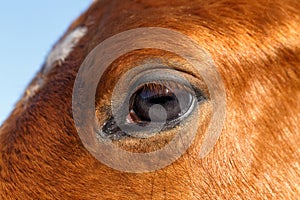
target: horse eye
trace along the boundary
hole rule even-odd
[[[100,131],[97,132],[98,138],[115,140],[119,140],[128,137],[135,137],[146,138],[161,130],[165,130],[173,128],[183,121],[188,118],[195,109],[196,105],[206,99],[205,95],[198,89],[195,86],[181,83],[174,81],[168,80],[166,81],[157,81],[145,83],[135,88],[137,89],[132,89],[133,92],[128,95],[118,111],[116,116],[111,116],[102,127]],[[125,103],[129,100],[129,104]]]
[[[193,101],[193,96],[191,92],[187,88],[180,86],[172,84],[165,85],[157,83],[149,83],[140,87],[130,98],[129,105],[129,114],[132,122],[138,123],[157,122],[169,122],[178,119],[186,114],[189,110],[192,105]],[[160,106],[153,106],[158,105]]]

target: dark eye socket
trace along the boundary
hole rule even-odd
[[[159,122],[164,121],[169,122],[177,119],[184,115],[189,109],[192,105],[193,101],[193,96],[191,92],[187,88],[177,84],[173,83],[163,83],[165,84],[157,83],[148,83],[140,87],[130,98],[130,106],[129,110],[130,116],[133,122],[137,123],[154,122]],[[152,107],[155,105],[161,105],[158,107]],[[151,107],[153,110],[150,112]],[[150,117],[151,112],[152,114]]]

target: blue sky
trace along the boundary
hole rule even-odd
[[[92,0],[46,0],[42,1],[30,0],[24,1],[5,1],[1,2],[0,13],[0,25],[1,29],[0,36],[0,60],[1,58],[0,72],[0,125],[9,114],[27,86],[38,70],[39,70],[51,48],[68,27],[73,20],[77,17],[91,4]]]

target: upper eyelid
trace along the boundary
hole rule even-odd
[[[180,82],[175,81],[171,80],[165,80],[159,79],[157,80],[150,81],[146,82],[142,82],[138,87],[136,87],[135,91],[139,90],[142,87],[146,85],[156,84],[158,85],[162,85],[170,89],[181,89],[192,90],[195,86],[191,84],[187,85],[188,84],[183,84]]]
[[[183,73],[175,69],[167,67],[157,67],[159,68],[154,68],[148,71],[142,72],[143,73],[137,75],[137,79],[136,77],[130,81],[134,83],[129,84],[131,85],[135,88],[137,88],[136,86],[149,83],[156,82],[172,81],[176,83],[180,83],[183,85],[188,86],[190,85],[190,81],[188,81],[181,73]],[[132,89],[134,88],[129,88]]]
[[[165,64],[161,62],[154,61],[150,61],[133,68],[122,74],[117,83],[113,85],[112,94],[110,101],[114,109],[122,106],[123,102],[127,101],[130,97],[137,89],[137,88],[143,84],[151,81],[152,82],[161,80],[162,81],[171,80],[182,84],[186,83],[186,85],[195,90],[196,96],[198,100],[208,99],[209,101],[210,96],[206,85],[204,81],[184,71],[178,69],[174,67],[170,64],[170,66]],[[148,74],[148,80],[144,79],[145,74]]]
[[[150,80],[143,80],[143,75],[136,80],[135,83],[139,81],[141,81],[137,84],[132,84],[132,86],[129,90],[131,91],[131,93],[138,89],[141,86],[145,84],[152,83],[163,83],[169,81],[171,81],[175,83],[180,84],[185,87],[189,89],[192,89],[195,93],[198,99],[201,97],[201,98],[205,99],[209,99],[209,95],[205,82],[193,74],[192,74],[187,71],[182,70],[178,70],[178,68],[170,68],[168,65],[167,67],[163,66],[164,67],[158,67],[153,69],[157,70],[158,74],[162,74],[160,70],[166,70],[167,68],[168,74],[172,76],[169,76],[165,75],[164,77],[168,79],[162,79],[161,76],[157,77],[155,77],[155,74],[151,74],[153,75]]]
[[[126,77],[125,82],[124,82],[118,86],[118,93],[117,91],[118,96],[121,96],[129,98],[135,91],[143,85],[147,84],[148,83],[156,83],[170,81],[180,84],[187,87],[188,88],[192,89],[197,88],[198,90],[202,90],[202,88],[199,88],[197,84],[194,83],[190,77],[189,80],[185,77],[190,74],[185,74],[185,76],[184,75],[184,73],[168,66],[158,66],[160,65],[153,67],[149,68],[146,70],[143,68],[139,69],[135,71],[128,77]],[[192,78],[196,79],[195,77]],[[126,100],[126,98],[123,99]]]

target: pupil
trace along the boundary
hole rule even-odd
[[[154,84],[148,84],[139,89],[134,93],[130,99],[130,103],[131,107],[129,109],[133,111],[136,116],[140,121],[149,122],[151,121],[156,122],[162,122],[161,115],[166,114],[166,121],[170,121],[176,119],[184,114],[189,108],[191,104],[192,100],[192,95],[184,89],[180,88],[169,88],[163,85],[152,83]],[[165,110],[157,110],[158,113],[150,118],[149,111],[151,107],[158,104]],[[181,104],[179,101],[180,98]]]

